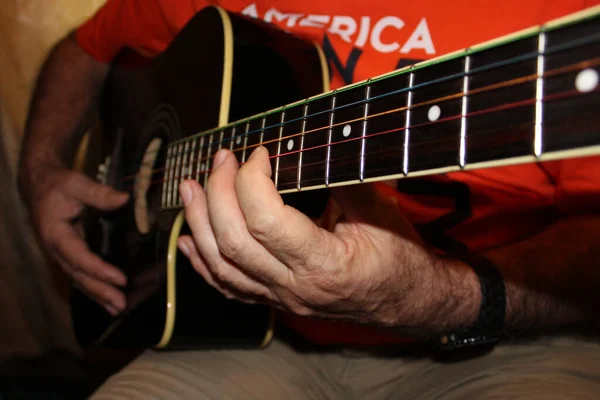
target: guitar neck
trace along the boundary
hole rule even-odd
[[[163,194],[162,208],[182,207],[177,191],[179,182],[190,178],[206,184],[214,155],[221,148],[230,148],[242,165],[257,146],[264,146],[269,150],[274,182],[280,193],[394,178],[406,177],[587,155],[600,154],[599,76],[600,56],[600,7],[488,43],[374,78],[238,121],[171,143],[165,160]]]

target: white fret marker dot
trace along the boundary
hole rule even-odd
[[[576,89],[580,92],[584,93],[589,92],[593,90],[597,87],[599,80],[598,72],[593,69],[589,68],[583,70],[579,72],[576,78],[575,83]]]
[[[348,124],[346,125],[345,125],[342,132],[344,137],[348,137],[351,133],[351,129],[352,129],[350,125]]]
[[[237,144],[235,145],[240,145],[242,140],[241,137],[242,136],[238,136],[236,139],[235,143]]]
[[[203,171],[205,170],[205,165],[203,162],[200,167],[200,170]]]
[[[289,139],[291,140],[288,140],[287,145],[287,150],[290,151],[292,150],[294,146],[294,142],[293,139]]]
[[[431,107],[428,112],[428,120],[432,122],[438,120],[441,114],[441,110],[439,106],[435,105]]]

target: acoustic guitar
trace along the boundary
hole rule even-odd
[[[259,21],[212,7],[199,11],[161,55],[150,61],[124,53],[111,70],[100,106],[102,129],[87,138],[83,170],[96,180],[132,194],[128,205],[110,214],[90,209],[84,215],[84,235],[92,250],[122,270],[128,277],[126,311],[115,318],[75,288],[72,294],[72,316],[75,333],[83,346],[124,346],[174,349],[206,347],[258,347],[267,345],[273,334],[276,313],[267,305],[249,305],[227,299],[203,281],[177,249],[176,239],[187,230],[177,186],[187,178],[206,184],[214,154],[221,148],[229,148],[243,164],[253,149],[262,144],[269,150],[273,182],[286,201],[304,212],[318,214],[327,197],[327,187],[443,173],[600,154],[600,6],[539,26],[329,92],[329,68],[321,47]]]

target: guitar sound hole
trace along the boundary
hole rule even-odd
[[[150,230],[156,219],[156,208],[158,204],[158,195],[161,184],[156,177],[162,176],[162,174],[155,172],[157,161],[163,152],[161,148],[162,143],[162,139],[158,138],[154,138],[149,143],[145,150],[144,155],[135,179],[134,192],[134,217],[138,231],[142,234],[147,234]]]

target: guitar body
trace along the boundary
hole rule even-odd
[[[176,239],[187,230],[181,209],[161,209],[161,185],[150,185],[151,180],[159,180],[163,177],[160,161],[165,159],[168,143],[217,126],[323,92],[327,89],[328,71],[321,50],[312,44],[286,34],[258,21],[252,21],[217,8],[207,8],[196,15],[179,34],[166,51],[151,61],[123,57],[111,72],[102,102],[100,131],[88,138],[83,169],[89,176],[131,194],[129,204],[114,213],[102,213],[89,209],[84,217],[84,229],[87,242],[93,251],[122,270],[128,278],[126,293],[128,304],[126,312],[114,319],[100,306],[74,288],[72,295],[72,321],[77,338],[83,346],[182,348],[201,347],[255,347],[267,344],[273,332],[274,311],[266,306],[245,304],[227,299],[207,284],[182,255],[177,252]],[[324,193],[316,191],[287,198],[288,202],[318,206],[324,198]]]

